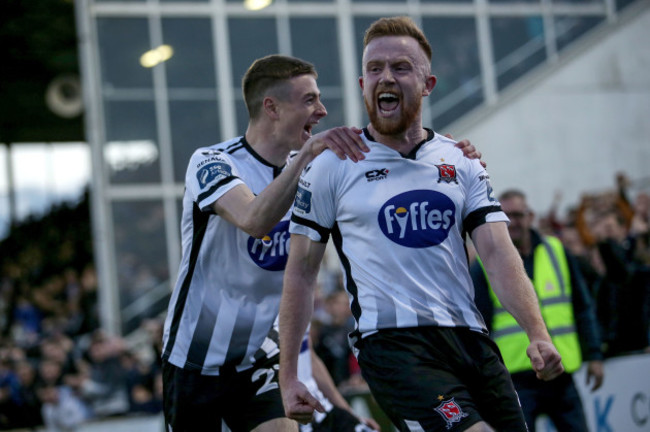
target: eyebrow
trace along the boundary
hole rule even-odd
[[[310,91],[302,95],[302,99],[304,100],[312,98],[320,98],[321,94],[320,92]]]

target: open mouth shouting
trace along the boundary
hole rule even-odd
[[[386,92],[381,92],[378,97],[378,104],[379,110],[382,115],[389,115],[393,113],[397,109],[399,105],[399,100],[398,96],[392,93]]]
[[[312,129],[315,124],[318,124],[316,123],[307,123],[303,128],[303,135],[304,141],[308,140],[312,135]]]

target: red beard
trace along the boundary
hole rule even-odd
[[[363,99],[367,110],[370,122],[376,131],[383,135],[398,135],[404,133],[417,119],[420,112],[422,102],[422,98],[416,98],[413,104],[403,104],[403,100],[400,101],[401,114],[396,118],[385,118],[380,116],[378,112],[378,107],[374,104],[370,104],[366,98]]]

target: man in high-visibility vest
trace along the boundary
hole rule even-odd
[[[592,300],[574,259],[565,250],[559,239],[542,235],[533,228],[534,214],[528,207],[524,193],[517,190],[508,190],[498,198],[503,210],[510,219],[509,230],[512,241],[522,257],[527,274],[531,279],[538,298],[541,312],[554,344],[560,352],[565,371],[562,375],[552,381],[541,381],[536,378],[526,355],[527,337],[512,316],[505,310],[492,291],[479,258],[470,268],[476,291],[476,301],[492,337],[500,348],[506,366],[510,372],[522,406],[527,423],[531,431],[535,432],[535,421],[538,415],[547,414],[559,432],[588,432],[587,425],[581,400],[571,374],[579,369],[584,358],[587,363],[587,381],[593,391],[602,386],[603,372],[601,341]]]

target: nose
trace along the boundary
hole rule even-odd
[[[381,74],[380,79],[381,82],[394,82],[394,76],[392,72],[391,68],[387,67],[385,68],[384,68]]]
[[[326,116],[328,113],[324,105],[320,99],[318,102],[318,104],[316,110],[316,115],[317,115],[321,118]]]

